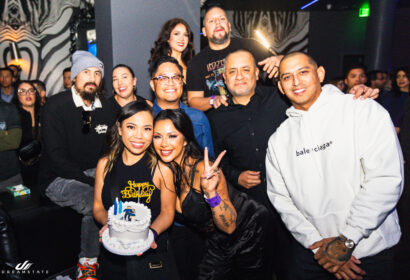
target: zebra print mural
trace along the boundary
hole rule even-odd
[[[55,94],[62,89],[62,72],[64,68],[71,66],[70,57],[70,28],[69,23],[72,17],[74,9],[80,6],[80,0],[29,0],[25,1],[17,0],[5,0],[0,7],[0,68],[11,63],[11,55],[9,47],[11,42],[16,42],[20,51],[22,58],[20,65],[22,69],[21,79],[37,79],[41,80],[46,84],[47,90],[47,95]]]
[[[266,11],[227,11],[228,18],[231,23],[232,35],[234,37],[253,38],[258,40],[255,34],[256,29],[260,30],[276,52],[283,54],[292,51],[303,51],[307,52],[308,45],[309,25],[309,12],[288,12]]]

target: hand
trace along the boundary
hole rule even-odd
[[[314,256],[314,259],[317,260],[320,265],[330,273],[336,273],[342,265],[344,265],[350,258],[353,250],[346,247],[341,239],[337,237],[333,237],[331,238],[326,238],[312,244],[312,245],[308,248],[312,250],[318,248],[319,249]]]
[[[226,151],[224,151],[220,153],[215,161],[211,167],[209,164],[208,151],[207,146],[204,151],[204,170],[202,175],[201,176],[201,187],[205,195],[209,198],[214,197],[216,194],[216,190],[219,183],[220,177],[220,171],[218,167],[219,164],[223,156],[225,155]]]
[[[260,176],[260,171],[253,171],[248,170],[241,172],[241,173],[238,178],[238,182],[239,184],[240,185],[248,189],[249,189],[258,185],[261,183]]]
[[[359,267],[358,264],[361,264],[360,260],[357,259],[353,256],[351,256],[350,260],[343,265],[335,274],[335,275],[337,279],[352,280],[361,280],[364,278],[362,277],[366,275],[366,272]]]
[[[104,231],[108,228],[108,224],[105,225],[100,229],[99,234],[99,241],[101,244],[102,240],[102,235]]]
[[[157,248],[157,244],[156,243],[154,239],[150,246],[151,249],[156,249]],[[137,254],[137,256],[142,256],[144,252]]]
[[[217,95],[219,96],[215,96],[214,99],[213,104],[213,108],[216,109],[222,105],[227,106],[228,106],[227,100],[226,96],[222,95]]]
[[[363,100],[368,98],[375,99],[379,97],[379,89],[373,89],[362,84],[361,85],[357,85],[351,88],[349,92],[349,93],[354,95],[354,99],[356,99],[360,97]]]
[[[279,64],[281,60],[283,57],[283,55],[279,55],[275,56],[271,56],[257,63],[261,66],[263,65],[263,71],[267,72],[270,75],[268,76],[271,80],[273,77],[277,77],[279,73]]]

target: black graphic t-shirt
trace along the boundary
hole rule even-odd
[[[125,201],[132,201],[142,203],[151,209],[151,223],[159,214],[161,209],[160,190],[153,184],[152,177],[153,173],[148,164],[148,154],[145,154],[143,158],[133,165],[129,166],[124,164],[121,156],[116,160],[111,170],[106,175],[102,192],[102,199],[104,206],[107,211],[113,204],[116,197],[120,200]]]
[[[226,95],[227,91],[222,74],[224,70],[225,59],[228,54],[239,49],[244,49],[250,51],[254,56],[257,63],[271,55],[266,48],[256,41],[252,39],[238,38],[232,38],[229,46],[221,50],[213,50],[208,47],[210,46],[205,47],[201,52],[192,59],[188,66],[187,73],[187,91],[204,91],[204,97],[209,97],[213,95]]]

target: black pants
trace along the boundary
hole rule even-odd
[[[305,248],[296,241],[292,243],[292,253],[291,266],[289,274],[289,280],[333,280],[337,279],[334,275],[328,272],[320,266],[314,258],[314,253],[310,250]],[[360,259],[361,263],[359,267],[363,269],[367,274],[364,278],[364,280],[388,280],[393,279],[393,248],[389,248],[373,256]]]
[[[187,226],[178,225],[174,224],[171,229],[170,234],[170,243],[174,256],[178,270],[179,275],[181,280],[187,280],[198,279],[199,271],[198,267],[203,257],[205,249],[205,237],[200,234],[199,232],[194,229]]]

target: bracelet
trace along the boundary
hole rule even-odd
[[[213,197],[211,198],[205,198],[205,200],[209,205],[211,208],[215,208],[217,206],[221,203],[221,198],[218,193]]]
[[[152,229],[154,228],[149,227],[149,228],[152,232],[154,236],[154,240],[156,240],[158,236],[158,232],[157,234],[156,230]]]
[[[212,95],[210,99],[210,104],[212,108],[214,105],[214,98],[217,96],[213,95]]]

